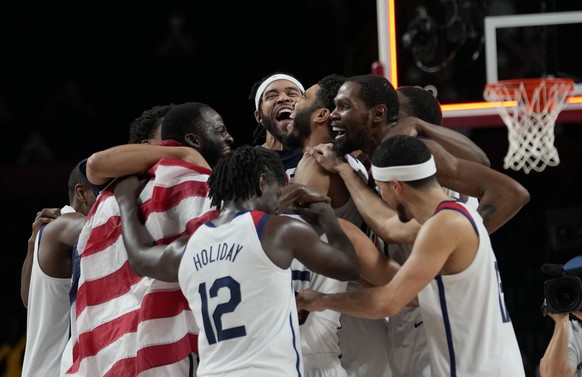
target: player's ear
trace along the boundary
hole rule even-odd
[[[317,120],[319,124],[329,120],[331,112],[326,108],[322,108],[317,111]]]
[[[261,174],[259,181],[259,189],[262,195],[267,188],[267,181],[264,174]]]
[[[188,133],[185,137],[184,139],[187,145],[191,146],[192,147],[197,150],[201,150],[200,149],[203,144],[198,134],[192,133]]]
[[[374,121],[376,122],[380,122],[380,121],[388,116],[387,114],[387,110],[386,105],[382,104],[378,104],[374,109]]]
[[[262,125],[262,121],[261,119],[259,110],[255,110],[254,112],[254,116],[257,122],[257,123],[261,123]]]

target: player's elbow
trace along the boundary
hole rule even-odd
[[[144,262],[139,258],[135,256],[128,253],[128,260],[131,270],[137,275],[141,277],[144,277],[148,275],[145,272],[147,268],[146,267]]]
[[[506,196],[506,201],[509,205],[513,206],[514,210],[513,213],[516,213],[524,207],[530,200],[530,194],[528,190],[519,183],[515,182],[515,184],[511,188],[511,194]]]
[[[491,165],[490,161],[488,157],[484,151],[480,151],[482,152],[479,155],[480,159],[480,163],[485,166],[487,167],[491,167]]]
[[[520,185],[519,186],[516,190],[516,195],[521,205],[520,209],[522,207],[530,201],[531,197],[529,191],[524,187]]]
[[[376,313],[376,317],[379,318],[387,317],[391,317],[395,315],[399,312],[401,308],[398,307],[393,303],[386,301],[379,301],[377,304],[375,311]]]
[[[86,165],[86,174],[87,178],[92,184],[96,185],[100,185],[106,183],[109,179],[109,177],[105,177],[100,170],[103,163],[104,158],[103,153],[105,152],[96,152],[91,155],[87,160]]]

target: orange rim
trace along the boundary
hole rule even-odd
[[[522,85],[529,100],[535,91],[539,88],[541,84],[545,82],[545,91],[546,95],[539,96],[539,104],[542,108],[548,101],[549,105],[548,110],[552,110],[557,101],[556,100],[557,96],[561,95],[566,98],[574,93],[575,85],[574,81],[570,79],[560,78],[525,78],[521,79],[502,80],[494,83],[485,84],[486,92],[488,92],[489,101],[498,101],[523,100],[520,98],[515,98],[518,90]],[[558,88],[554,93],[548,90]]]

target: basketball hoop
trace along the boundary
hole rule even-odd
[[[485,100],[498,103],[497,111],[508,129],[509,150],[504,159],[504,168],[518,170],[523,169],[526,174],[533,170],[540,172],[547,166],[555,166],[559,164],[559,156],[554,144],[554,126],[558,115],[565,105],[567,99],[574,91],[575,86],[573,80],[558,78],[532,78],[528,79],[505,80],[486,85],[484,93]],[[509,106],[503,101],[516,101],[516,106]]]

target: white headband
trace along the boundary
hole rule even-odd
[[[436,173],[436,167],[433,156],[431,155],[430,159],[420,164],[400,166],[383,167],[379,167],[372,165],[371,169],[373,178],[376,180],[386,182],[392,180],[396,180],[405,182],[417,180],[429,177]]]
[[[263,93],[269,84],[275,81],[282,80],[286,80],[291,82],[299,88],[302,93],[306,91],[303,86],[298,80],[291,76],[284,74],[275,74],[264,80],[259,87],[256,93],[255,98],[255,106],[257,111],[259,107],[259,101]]]

